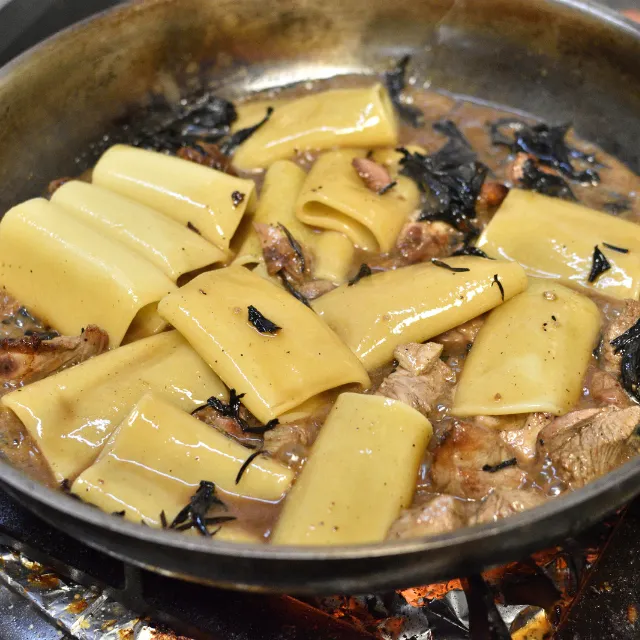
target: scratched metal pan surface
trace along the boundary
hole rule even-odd
[[[638,172],[640,163],[640,30],[614,13],[575,0],[250,0],[161,0],[128,4],[69,29],[22,56],[0,71],[0,211],[42,192],[50,179],[79,172],[75,160],[131,107],[176,81],[185,90],[206,82],[232,96],[256,90],[345,73],[379,71],[391,58],[413,51],[418,75],[433,87],[507,105],[555,122],[572,121],[581,137],[594,142]],[[356,547],[300,548],[236,545],[147,528],[123,521],[37,484],[0,460],[0,483],[35,513],[86,543],[128,561],[172,576],[234,588],[305,593],[361,592],[410,585],[461,575],[513,559],[578,532],[640,493],[640,457],[582,489],[506,520],[435,537]]]

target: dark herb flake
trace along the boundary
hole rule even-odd
[[[263,451],[260,449],[251,454],[243,463],[239,470],[235,479],[236,486],[240,481],[243,475],[246,470],[255,459]]]
[[[620,253],[625,254],[629,253],[629,249],[624,248],[620,247],[604,242],[603,241],[603,246]]]
[[[517,458],[512,458],[500,462],[494,465],[485,464],[482,468],[483,472],[494,473],[506,468],[517,465]]]
[[[163,529],[167,529],[168,527],[168,522],[166,517],[166,513],[163,509],[160,513],[160,519],[161,525]]]
[[[356,275],[348,282],[348,286],[352,286],[359,282],[362,278],[367,277],[372,275],[372,271],[370,267],[366,263],[362,263]]]
[[[268,319],[263,315],[253,306],[249,304],[248,309],[248,320],[259,333],[263,334],[276,335],[282,328]]]
[[[299,301],[309,308],[312,308],[309,300],[290,283],[286,275],[283,270],[280,270],[277,275],[279,276],[283,285],[285,289]]]
[[[253,427],[248,426],[242,430],[246,433],[256,434],[259,435],[263,435],[267,432],[270,431],[279,425],[279,421],[276,417],[275,419],[269,420],[265,425]]]
[[[180,526],[189,523],[187,528],[194,527],[204,536],[210,536],[205,518],[208,511],[214,506],[219,506],[226,509],[226,505],[215,495],[216,488],[213,482],[205,481],[201,481],[198,488],[186,506],[179,512],[169,526],[169,528],[174,529],[185,530]]]
[[[236,520],[237,518],[233,516],[214,516],[202,519],[205,526],[212,526],[219,525]],[[188,522],[177,526],[173,528],[176,530],[181,532],[190,529],[195,525],[191,522]],[[212,531],[207,531],[207,535],[210,537],[216,534],[220,530],[220,526],[216,530]]]
[[[61,491],[65,492],[69,492],[71,488],[71,483],[69,479],[66,478],[61,481],[59,486]]]
[[[232,192],[231,196],[233,207],[235,208],[241,204],[244,200],[245,196],[245,194],[240,192],[236,190]]]
[[[470,245],[466,245],[453,253],[452,256],[473,256],[480,257],[493,260],[495,258],[490,258],[485,252],[478,248],[474,246]]]
[[[623,385],[627,392],[637,400],[640,401],[639,385],[640,375],[640,320],[622,334],[610,342],[616,354],[622,353],[621,366],[621,377]]]
[[[270,118],[274,110],[273,107],[267,107],[266,114],[262,120],[253,126],[242,129],[233,134],[226,140],[220,144],[220,150],[225,155],[232,155],[237,147],[244,142],[267,122]]]
[[[126,513],[125,509],[120,511],[115,511],[111,513],[111,515],[119,517],[124,517]]]
[[[424,115],[420,109],[403,101],[402,96],[405,85],[405,79],[407,67],[410,60],[410,56],[405,54],[396,64],[394,69],[385,73],[384,82],[392,102],[400,118],[413,127],[418,128],[424,126]]]
[[[201,234],[198,228],[189,221],[187,223],[187,228],[193,231],[199,235],[201,235]]]
[[[500,282],[498,274],[494,274],[493,279],[492,286],[497,285],[499,289],[502,300],[504,302],[505,298],[504,288],[501,282]]]
[[[518,184],[525,189],[537,192],[537,193],[570,201],[576,201],[577,199],[567,182],[562,176],[542,171],[532,159],[528,159],[523,165],[522,170],[522,176]]]
[[[453,267],[442,261],[434,258],[431,261],[433,265],[438,267],[443,268],[456,273],[469,272],[471,269],[464,267]]]
[[[377,193],[379,195],[383,195],[389,191],[394,187],[397,185],[397,181],[393,180],[378,190]]]
[[[610,269],[611,265],[597,245],[594,248],[592,259],[592,265],[590,273],[588,277],[588,282],[591,283],[595,282],[602,274]]]
[[[278,226],[286,236],[289,243],[292,248],[300,260],[300,264],[301,272],[304,272],[306,267],[304,253],[302,248],[298,241],[294,237],[284,224],[278,223]]]

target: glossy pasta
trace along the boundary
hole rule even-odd
[[[93,171],[92,179],[94,183],[153,208],[185,226],[189,225],[222,251],[227,251],[232,237],[246,211],[251,212],[255,206],[255,186],[252,180],[241,179],[189,161],[159,153],[122,145],[115,145],[103,154]]]
[[[519,262],[530,275],[557,279],[564,284],[622,299],[640,297],[640,229],[637,224],[566,201],[523,190],[512,189],[478,241],[478,246],[490,255]],[[593,282],[587,282],[593,263],[594,248],[596,244],[603,252],[612,267]],[[604,243],[627,249],[629,253],[623,253],[607,248]]]
[[[369,189],[352,166],[353,158],[365,156],[363,152],[343,150],[326,153],[320,156],[311,169],[297,202],[297,216],[303,222],[312,226],[341,232],[363,250],[387,252],[394,247],[399,231],[408,220],[408,215],[417,208],[419,201],[419,192],[414,182],[403,176],[397,177],[397,185],[382,195]]]
[[[95,357],[83,363],[5,395],[1,400],[4,405],[14,411],[24,424],[48,462],[58,482],[74,478],[94,461],[113,430],[145,392],[154,391],[179,406],[189,411],[205,403],[210,396],[226,397],[226,389],[219,379],[177,332],[173,331],[148,338]]]
[[[266,422],[293,408],[320,392],[349,383],[369,384],[369,379],[363,367],[349,350],[316,314],[282,289],[242,267],[231,267],[200,275],[178,291],[162,300],[158,312],[177,329],[229,387],[245,395],[242,402],[259,420]],[[249,304],[280,328],[274,335],[262,333],[247,319]]]
[[[338,399],[324,425],[308,459],[288,497],[272,536],[273,544],[308,545],[332,545],[380,542],[384,539],[390,526],[404,507],[408,507],[413,497],[418,467],[432,435],[432,426],[424,416],[401,402],[378,396],[343,393]]]
[[[181,275],[225,260],[225,253],[182,225],[150,208],[98,186],[79,181],[71,181],[66,183],[53,194],[50,202],[62,206],[70,214],[107,237],[120,242],[150,262],[175,282]]]
[[[318,299],[312,304],[320,317],[328,323],[353,351],[369,371],[391,361],[395,347],[406,342],[422,342],[477,316],[502,303],[502,295],[496,279],[501,283],[505,301],[522,291],[527,287],[527,279],[522,268],[518,264],[473,257],[446,258],[446,264],[459,268],[467,268],[468,272],[456,273],[429,263],[415,265],[392,271],[377,273],[362,279],[353,286],[344,285]]]
[[[565,413],[575,406],[581,394],[583,380],[594,348],[597,344],[601,321],[598,307],[588,298],[552,281],[533,280],[527,290],[491,312],[481,329],[465,364],[455,395],[452,411],[457,416],[513,414],[536,412],[547,412],[557,415]]]
[[[172,521],[193,495],[201,480],[206,479],[230,494],[270,501],[280,500],[293,480],[293,471],[266,456],[259,456],[248,466],[237,485],[235,479],[243,463],[252,451],[159,396],[145,394],[113,433],[97,461],[79,476],[71,489],[84,500],[108,512],[125,510],[125,518],[157,527],[161,527],[160,514],[164,510],[168,521]]]
[[[137,253],[77,220],[62,208],[43,199],[34,199],[17,206],[6,213],[0,226],[0,280],[7,291],[21,300],[34,314],[59,331],[68,335],[77,335],[87,324],[97,324],[108,333],[111,347],[120,344],[137,314],[143,309],[144,317],[136,323],[138,335],[145,335],[152,327],[157,331],[167,326],[155,316],[155,305],[160,298],[175,289],[175,285],[163,273]]]
[[[313,273],[315,278],[328,280],[339,285],[345,282],[352,267],[355,253],[355,248],[352,241],[343,234],[335,231],[326,231],[317,235],[314,244],[314,262]]]
[[[322,150],[340,147],[365,147],[392,146],[397,144],[398,132],[394,111],[386,90],[382,85],[376,84],[371,87],[351,89],[336,89],[302,97],[277,106],[269,121],[240,146],[234,157],[234,165],[240,169],[266,168],[277,160],[291,158],[296,152],[313,149]]]

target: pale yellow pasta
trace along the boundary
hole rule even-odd
[[[72,491],[84,501],[95,505],[107,512],[125,510],[124,518],[157,527],[161,526],[160,514],[163,510],[170,523],[196,491],[201,480],[213,482],[215,486],[231,494],[269,501],[278,501],[288,489],[293,478],[293,471],[276,461],[265,456],[258,456],[249,466],[236,484],[235,480],[243,463],[253,451],[175,406],[162,397],[149,393],[142,397],[113,433],[96,462],[83,472],[72,486]]]
[[[392,360],[395,347],[406,342],[422,342],[488,311],[502,303],[501,292],[495,280],[500,281],[506,301],[527,287],[527,278],[522,268],[516,263],[490,260],[476,257],[446,258],[446,263],[453,267],[470,269],[466,272],[456,273],[429,263],[425,263],[379,273],[363,278],[353,286],[344,285],[324,295],[312,303],[315,310],[358,356],[366,368],[370,371]]]
[[[295,214],[295,205],[306,176],[305,172],[292,162],[283,160],[274,163],[266,173],[257,208],[254,216],[247,216],[237,234],[240,243],[233,264],[254,264],[263,262],[263,256],[260,241],[252,226],[254,222],[273,225],[282,224],[289,230],[296,240],[306,246],[311,242],[316,234],[312,229],[298,220]]]
[[[317,279],[325,279],[340,285],[345,282],[352,267],[355,251],[352,241],[343,234],[335,231],[326,231],[317,235],[313,244],[314,258],[313,276]]]
[[[87,324],[96,324],[109,333],[111,347],[119,345],[139,310],[153,304],[176,287],[162,272],[135,252],[77,220],[62,208],[43,199],[33,199],[15,207],[5,214],[0,225],[0,281],[10,294],[17,298],[36,316],[62,333],[69,335],[79,334]],[[143,321],[138,326],[147,326]]]
[[[129,344],[138,340],[161,333],[168,328],[168,323],[157,313],[157,301],[142,308],[135,317],[128,329],[121,343],[123,345]]]
[[[181,275],[225,260],[227,254],[184,226],[148,207],[98,186],[79,181],[69,181],[56,190],[51,199],[53,203],[62,206],[69,213],[105,236],[122,243],[153,264],[175,282]]]
[[[189,225],[194,228],[205,238],[223,251],[227,251],[232,237],[246,211],[252,211],[255,205],[255,186],[252,180],[238,178],[199,164],[164,154],[123,145],[115,145],[104,153],[93,170],[92,179],[94,183],[153,208],[185,226]]]
[[[374,149],[371,158],[376,162],[386,167],[393,178],[399,173],[400,168],[400,161],[404,155],[394,148]],[[423,147],[415,145],[406,145],[406,150],[411,153],[415,153],[426,154],[427,152]]]
[[[269,120],[238,148],[234,157],[234,166],[243,170],[267,167],[277,160],[291,158],[297,151],[329,149],[339,147],[359,147],[394,146],[398,140],[398,129],[393,107],[386,90],[380,83],[367,88],[336,89],[302,97],[278,106]]]
[[[519,262],[531,276],[557,279],[564,284],[622,299],[640,297],[640,228],[637,224],[569,202],[528,191],[512,189],[479,239],[478,245],[489,255]],[[593,263],[594,248],[597,244],[612,266],[592,283],[587,282]],[[628,249],[628,253],[621,253],[607,248],[604,243]]]
[[[49,464],[57,480],[73,479],[94,461],[111,433],[144,393],[151,391],[161,394],[173,403],[189,411],[203,404],[210,396],[226,397],[226,389],[220,380],[176,331],[170,331],[108,352],[4,396],[1,403],[15,412],[26,427]]]
[[[402,509],[411,505],[416,484],[417,471],[432,434],[431,424],[424,416],[404,403],[379,396],[342,393],[324,424],[307,460],[285,502],[282,512],[272,535],[272,543],[283,545],[332,545],[380,542],[385,539],[388,529]]]
[[[593,350],[597,342],[601,323],[598,307],[588,298],[552,281],[533,279],[527,290],[491,312],[480,330],[464,366],[454,399],[452,413],[459,416],[512,414],[536,412],[548,412],[559,416],[570,411],[581,397],[583,379]]]
[[[419,205],[419,191],[414,182],[403,176],[397,177],[397,185],[382,195],[369,189],[352,166],[352,159],[363,156],[364,152],[346,150],[324,153],[315,162],[304,184],[297,203],[297,216],[302,222],[315,227],[342,232],[356,245],[365,250],[386,252],[393,248],[399,231],[408,220],[408,216]]]
[[[158,312],[179,331],[228,386],[245,395],[243,403],[259,420],[266,422],[299,405],[307,399],[325,390],[349,383],[369,384],[369,378],[359,361],[326,324],[313,312],[284,290],[242,267],[234,266],[200,275],[178,291],[162,300]],[[260,333],[248,319],[248,305],[253,306],[268,319],[282,328],[272,335]]]
[[[259,123],[265,116],[269,107],[276,111],[292,100],[285,98],[275,98],[271,99],[263,99],[242,103],[236,105],[237,118],[231,126],[231,131],[234,133],[241,129],[252,127]]]

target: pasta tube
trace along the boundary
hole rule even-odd
[[[490,256],[517,261],[523,266],[529,275],[556,279],[563,284],[600,293],[620,299],[640,297],[640,229],[637,224],[566,201],[541,195],[534,192],[512,189],[479,239],[478,246]],[[597,244],[611,266],[593,282],[588,282],[593,263],[594,248]],[[607,247],[605,243],[629,251],[625,254]]]
[[[107,237],[120,242],[150,262],[175,282],[181,275],[225,260],[225,253],[182,225],[150,208],[100,187],[79,181],[70,181],[55,191],[51,199],[53,203],[61,206],[70,214]]]
[[[319,157],[309,173],[297,202],[297,216],[303,222],[312,226],[342,232],[356,245],[365,250],[386,252],[393,248],[400,230],[407,221],[408,216],[419,204],[419,191],[414,182],[403,176],[397,176],[397,185],[382,195],[370,190],[364,183],[352,165],[353,158],[364,156],[363,153],[345,150],[325,153]]]
[[[337,284],[341,284],[345,282],[351,269],[355,253],[355,249],[351,240],[341,233],[333,231],[326,231],[317,235],[314,244],[314,255],[315,259],[313,272],[315,278],[328,280]]]
[[[222,251],[227,251],[231,240],[245,212],[253,210],[256,201],[254,181],[238,178],[192,162],[160,153],[122,145],[115,145],[104,153],[93,170],[92,182],[150,207],[184,225],[193,228]]]
[[[386,90],[380,83],[367,88],[336,89],[302,97],[277,106],[269,120],[238,148],[234,157],[234,166],[243,170],[268,167],[277,160],[291,158],[296,152],[313,149],[322,150],[340,147],[359,147],[392,146],[398,143],[398,130],[393,107]]]
[[[1,403],[15,412],[32,436],[51,468],[57,481],[74,478],[94,461],[113,430],[145,392],[152,391],[159,394],[188,411],[204,404],[210,396],[226,397],[226,389],[219,379],[177,332],[171,331],[110,351],[73,367],[5,395]]]
[[[201,480],[208,480],[227,493],[274,502],[280,500],[291,484],[293,472],[282,464],[265,456],[258,456],[248,467],[236,485],[235,480],[240,468],[252,451],[158,396],[150,393],[143,396],[113,433],[96,462],[81,474],[72,486],[72,491],[84,501],[95,505],[107,512],[125,510],[125,518],[157,527],[161,526],[160,512],[164,510],[167,520],[171,522],[196,491]]]
[[[96,324],[109,333],[110,347],[119,345],[137,313],[151,305],[145,312],[146,316],[153,313],[154,306],[160,298],[175,289],[175,285],[158,269],[135,252],[77,220],[62,208],[43,199],[33,199],[15,207],[5,214],[0,225],[0,280],[9,293],[24,303],[31,312],[62,333],[69,335],[78,334],[87,324]],[[141,319],[137,327],[148,327]]]
[[[233,266],[200,275],[175,293],[163,299],[159,305],[159,313],[181,333],[228,386],[245,395],[243,403],[259,420],[266,422],[299,405],[307,399],[325,390],[349,383],[369,384],[369,378],[359,361],[317,315],[281,288],[242,267]],[[249,319],[249,306],[276,325],[276,330],[260,332],[257,321],[253,324]]]
[[[462,272],[454,272],[430,263],[425,263],[374,274],[361,280],[353,286],[344,285],[324,295],[312,303],[315,310],[354,352],[369,371],[391,361],[395,347],[405,342],[422,342],[475,317],[502,303],[502,295],[506,301],[527,287],[527,279],[523,270],[518,264],[473,257],[446,258],[446,265],[469,270]]]
[[[582,390],[582,382],[594,347],[597,343],[601,322],[598,307],[587,297],[549,280],[533,280],[527,290],[491,312],[481,329],[467,358],[455,395],[452,412],[458,416],[515,414],[534,412],[547,412],[557,415],[564,414],[576,405]]]
[[[385,539],[388,529],[402,509],[410,505],[414,494],[418,468],[432,434],[431,424],[424,416],[404,403],[379,396],[342,393],[327,419],[296,482],[284,504],[283,510],[272,534],[272,543],[283,545],[331,545],[379,542]]]

